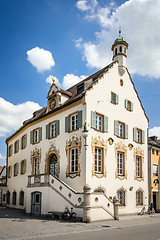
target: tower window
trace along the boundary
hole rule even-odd
[[[126,47],[124,47],[124,52],[126,55]]]
[[[117,47],[115,50],[115,55],[117,55]]]
[[[119,51],[122,52],[122,46],[120,46]]]

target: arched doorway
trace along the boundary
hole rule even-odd
[[[53,175],[58,176],[57,171],[57,155],[53,153],[53,154],[50,155],[49,160],[49,173]]]

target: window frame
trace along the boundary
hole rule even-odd
[[[19,149],[19,140],[16,140],[14,146],[15,146],[14,153],[18,153]]]
[[[136,178],[142,178],[142,157],[138,155],[136,155]]]
[[[39,143],[39,128],[37,128],[33,130],[33,142],[34,144]],[[36,134],[37,132],[37,136]]]
[[[14,165],[14,176],[18,176],[18,171],[19,173],[18,169],[19,171],[19,165],[20,164],[16,163]]]
[[[117,191],[117,197],[119,201],[119,206],[124,207],[122,206],[126,206],[126,192],[125,191],[120,189],[120,190]],[[120,195],[121,192],[121,197]]]
[[[22,189],[19,193],[19,205],[23,206],[24,204],[24,191]]]
[[[117,105],[119,100],[119,95],[114,92],[111,91],[111,103]],[[115,96],[115,100],[114,97],[113,96]]]
[[[56,133],[56,121],[49,123],[49,138],[51,139],[56,137],[57,136]],[[54,131],[52,131],[52,126],[55,126],[53,127]],[[54,134],[53,135],[53,133],[54,133]]]
[[[17,193],[18,192],[14,191],[12,193],[12,204],[15,205],[16,205],[17,199]]]
[[[10,166],[12,165],[8,166],[8,178],[11,178],[12,174],[12,166]]]
[[[152,176],[155,177],[159,177],[159,165],[155,163],[152,164]],[[153,172],[154,167],[153,166],[156,166],[157,170],[156,168],[157,172],[156,170],[157,174]]]
[[[22,150],[26,148],[26,141],[27,135],[26,134],[22,136],[22,149],[21,147]]]
[[[102,131],[100,132],[104,131],[104,115],[100,114],[96,112],[96,126],[95,130]],[[100,126],[100,130],[98,127]],[[99,123],[100,121],[100,124]]]
[[[77,147],[73,147],[75,148],[71,148],[70,151],[70,173],[72,174],[73,173],[77,173],[78,172],[79,158],[79,152]]]
[[[125,163],[124,156],[125,158],[124,152],[118,151],[117,154],[117,175],[120,176],[124,176],[125,174]],[[119,155],[123,156],[122,157],[121,159]]]
[[[8,154],[9,157],[13,155],[13,145],[12,143],[9,147]]]
[[[34,166],[32,167],[34,167],[33,171],[33,175],[38,175],[39,173],[39,157],[34,157]]]
[[[26,172],[26,160],[22,160],[21,163],[21,175],[25,174]]]
[[[143,192],[139,190],[137,191],[136,192],[136,206],[142,206],[143,204]]]
[[[78,130],[78,111],[69,115],[69,128],[71,132]],[[72,122],[73,124],[72,118],[75,118],[74,121],[75,124],[73,126]]]
[[[94,158],[94,172],[97,174],[103,174],[103,148],[97,147],[95,147]],[[100,155],[100,160],[99,158]],[[100,171],[99,169],[100,167]]]

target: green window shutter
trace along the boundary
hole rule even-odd
[[[96,112],[93,112],[92,110],[91,115],[91,126],[92,128],[96,128]]]
[[[58,119],[56,122],[56,136],[59,135],[60,129],[60,121]]]
[[[108,117],[106,116],[104,116],[104,132],[108,132]]]
[[[145,131],[142,130],[142,142],[144,145],[145,141]]]
[[[77,117],[78,122],[77,123],[77,127],[78,129],[82,127],[82,110],[78,112]]]
[[[25,148],[27,145],[27,133],[25,136]]]
[[[119,136],[119,125],[118,121],[114,120],[114,134],[117,136]]]
[[[39,143],[42,139],[42,127],[40,127],[39,130]]]
[[[125,138],[128,139],[128,126],[129,125],[125,124]]]
[[[133,128],[133,140],[136,141],[137,141],[137,128]]]
[[[46,125],[46,139],[49,139],[49,125],[50,124]]]
[[[120,103],[119,102],[119,95],[116,94],[116,104]]]
[[[65,132],[68,132],[69,130],[69,116],[65,117]]]
[[[31,131],[30,134],[30,144],[33,144],[33,131]]]
[[[131,101],[131,111],[133,111],[133,103]]]
[[[128,101],[129,100],[125,99],[125,106],[126,110],[128,106]]]

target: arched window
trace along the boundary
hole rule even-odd
[[[143,192],[139,190],[139,191],[136,192],[136,205],[143,205]]]
[[[124,190],[119,190],[117,191],[117,195],[119,202],[120,207],[121,206],[125,206],[126,205],[125,202],[125,194],[126,194]]]
[[[117,55],[117,47],[115,50],[115,55]]]
[[[10,204],[10,193],[11,192],[7,191],[7,204]]]
[[[120,46],[119,51],[120,52],[122,52],[122,46]]]
[[[16,202],[17,194],[15,190],[12,194],[12,204],[16,205]]]
[[[24,191],[22,189],[19,194],[19,205],[24,205]]]

